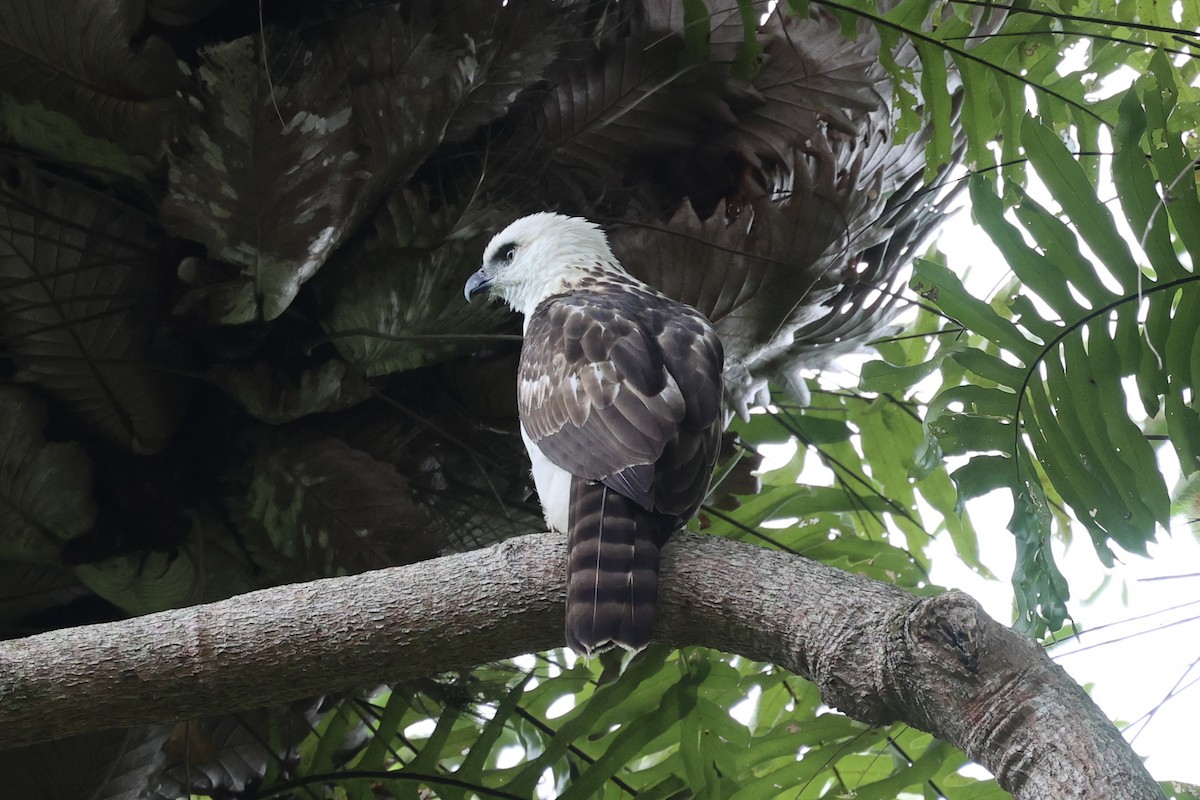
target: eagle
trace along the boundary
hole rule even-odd
[[[590,655],[618,646],[636,652],[649,644],[653,627],[660,551],[670,535],[693,518],[707,492],[723,428],[722,392],[723,348],[713,326],[703,314],[631,276],[616,259],[601,228],[587,219],[541,212],[518,219],[494,237],[485,249],[482,266],[464,285],[467,300],[484,291],[525,316],[517,386],[520,432],[529,455],[535,486],[549,528],[568,534],[566,641],[575,652]]]

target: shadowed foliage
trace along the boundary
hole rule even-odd
[[[1150,47],[1194,55],[1195,38],[1166,17],[1120,40],[1095,18],[1007,13],[983,3],[795,2],[775,8],[743,0],[238,3],[221,0],[9,0],[0,7],[0,630],[4,638],[223,598],[265,586],[418,561],[544,529],[516,425],[515,375],[520,326],[504,309],[462,302],[462,286],[492,233],[523,214],[550,209],[599,221],[630,272],[710,316],[726,344],[726,408],[734,419],[700,525],[928,592],[930,528],[946,531],[964,562],[985,573],[965,500],[999,487],[1013,494],[1018,621],[1037,634],[1064,624],[1068,592],[1049,546],[1072,512],[1111,564],[1115,546],[1137,553],[1170,518],[1172,501],[1145,433],[1168,439],[1188,475],[1200,469],[1197,257],[1200,208],[1193,182],[1196,67]],[[515,796],[774,797],[779,785],[811,798],[833,790],[883,797],[926,782],[947,797],[983,797],[995,787],[957,775],[963,757],[916,730],[872,728],[823,710],[814,688],[775,668],[712,654],[651,649],[616,681],[610,664],[577,662],[560,653],[294,707],[49,744],[0,756],[16,796],[248,797],[315,773],[356,772],[364,779],[325,777],[351,796]],[[1011,292],[989,306],[932,256],[907,270],[963,194],[1016,276]],[[885,359],[865,367],[861,394],[829,391],[812,376],[873,341]],[[1143,74],[1130,91],[1090,103],[1085,93],[1127,63]],[[801,452],[757,486],[758,448],[791,440]],[[1099,201],[1101,165],[1076,155],[1110,146],[1120,209]],[[1078,38],[1091,43],[1086,68],[1060,76],[1061,51]],[[833,486],[797,486],[806,456],[833,471]],[[1047,209],[1025,192],[1027,166],[1043,180],[1059,209]],[[914,338],[891,339],[899,312],[921,305]],[[1125,409],[1124,384],[1133,385],[1150,421],[1138,422]],[[911,393],[931,373],[943,380],[931,405]],[[749,694],[757,698],[747,724],[728,711]]]

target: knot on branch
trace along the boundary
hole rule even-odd
[[[971,597],[960,592],[951,592],[934,597],[924,599],[914,606],[908,617],[907,634],[912,643],[921,647],[925,658],[949,671],[972,675],[978,673],[983,634],[989,621],[980,605]]]

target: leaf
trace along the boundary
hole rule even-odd
[[[160,213],[173,232],[205,244],[211,256],[239,266],[252,281],[263,318],[277,318],[343,239],[366,218],[385,191],[409,176],[441,141],[447,120],[465,94],[464,74],[473,68],[473,57],[464,43],[449,47],[433,34],[408,27],[399,16],[382,9],[345,16],[297,35],[274,32],[264,38],[270,67],[260,67],[257,39],[251,36],[205,49],[190,119],[171,158],[170,191]],[[242,321],[239,315],[214,322]]]
[[[891,85],[879,63],[879,38],[874,29],[865,29],[853,40],[844,35],[837,20],[827,13],[816,12],[809,16],[771,14],[757,36],[763,43],[762,66],[750,82],[750,97],[756,101],[743,107],[744,100],[735,108],[739,125],[723,135],[719,141],[741,153],[753,165],[789,164],[794,146],[805,146],[810,152],[828,149],[855,153],[843,156],[848,164],[863,156],[861,151],[870,152],[870,134],[890,120]],[[871,173],[878,166],[867,161],[862,168]]]
[[[931,132],[926,147],[926,159],[925,177],[927,181],[935,180],[938,167],[954,163],[953,152],[955,128],[953,123],[952,100],[947,85],[946,54],[942,48],[920,40],[915,45],[921,60],[921,92],[925,105],[925,113],[931,116],[932,122],[928,127]]]
[[[931,537],[917,519],[915,481],[911,475],[912,455],[924,437],[921,424],[912,412],[907,412],[899,405],[886,398],[879,398],[854,417],[861,435],[860,442],[865,463],[870,464],[872,478],[895,511],[908,513],[897,513],[895,519],[897,526],[904,532],[908,549],[915,553],[921,552]]]
[[[468,72],[465,97],[447,122],[445,141],[465,141],[482,126],[505,115],[521,92],[537,83],[554,62],[563,43],[578,35],[575,9],[539,2],[510,3],[497,8],[494,3],[477,0],[439,9],[441,15],[457,14],[459,18],[440,24],[468,30],[474,45],[475,70]]]
[[[168,768],[163,771],[154,797],[158,800],[200,794],[215,795],[225,791],[232,793],[245,792],[248,785],[260,784],[269,766],[282,757],[287,757],[293,740],[312,725],[311,715],[301,715],[296,706],[248,711],[220,716],[195,718],[175,723],[170,729],[170,737],[163,747],[170,760]],[[290,736],[271,735],[276,725],[290,732]]]
[[[1170,781],[1160,783],[1160,786],[1166,794],[1172,800],[1200,800],[1200,785],[1195,785],[1186,783]]]
[[[240,545],[234,542],[229,532],[221,522],[204,514],[190,511],[187,515],[191,524],[187,539],[174,553],[142,552],[117,556],[77,566],[75,571],[80,580],[95,593],[132,616],[136,616],[164,610],[214,602],[261,587]]]
[[[391,465],[380,462],[332,437],[314,434],[290,435],[282,433],[258,435],[253,441],[254,452],[249,474],[231,487],[227,502],[236,523],[261,567],[268,569],[275,580],[290,580],[359,572],[369,569],[413,562],[436,556],[438,544],[429,534],[426,512],[417,506],[407,482]]]
[[[1165,204],[1159,196],[1152,170],[1140,142],[1147,129],[1147,116],[1135,86],[1122,97],[1119,119],[1113,136],[1118,149],[1113,161],[1113,179],[1121,200],[1121,205],[1139,242],[1143,246],[1157,276],[1167,280],[1183,277],[1188,272],[1180,263],[1171,239],[1168,223],[1170,216]]]
[[[1074,229],[1105,264],[1127,293],[1136,290],[1136,276],[1140,273],[1127,244],[1117,231],[1111,212],[1102,204],[1095,201],[1096,191],[1077,161],[1068,151],[1056,134],[1048,128],[1033,121],[1033,117],[1027,117],[1022,129],[1022,139],[1032,165],[1045,182],[1051,193],[1074,224]]]
[[[76,568],[76,573],[82,582],[94,592],[128,613],[135,616],[193,604],[194,591],[201,578],[198,573],[199,567],[189,556],[173,557],[159,552],[147,555],[125,556],[101,562],[82,565]]]
[[[680,66],[684,67],[705,62],[709,56],[710,13],[702,0],[682,0],[684,17],[682,30],[684,46],[680,59]],[[754,31],[752,27],[747,36],[751,41],[755,41]]]
[[[1023,285],[1033,291],[1063,318],[1076,318],[1085,312],[1069,291],[1070,281],[1064,279],[1065,263],[1078,263],[1079,259],[1071,259],[1071,253],[1060,254],[1053,251],[1044,254],[1028,247],[1018,228],[1005,217],[1005,209],[993,186],[980,176],[973,176],[969,182],[973,216],[1002,253],[1006,264],[1021,281]],[[1034,224],[1029,214],[1044,211],[1032,203],[1022,202],[1018,213],[1027,225]],[[1074,237],[1069,237],[1070,244],[1074,246]],[[1077,247],[1073,247],[1074,254],[1078,252]],[[1100,293],[1104,293],[1103,287],[1099,287]],[[1089,292],[1089,299],[1095,295]]]
[[[164,25],[175,27],[184,27],[198,22],[211,14],[228,0],[146,0],[146,13],[149,18]]]
[[[246,411],[259,420],[272,424],[281,424],[313,414],[350,408],[372,396],[371,388],[363,376],[339,360],[330,359],[292,374],[276,365],[261,362],[249,367],[220,364],[214,368],[215,377]]]
[[[154,453],[163,447],[174,433],[183,409],[178,389],[157,366],[151,347],[153,330],[149,312],[158,289],[154,255],[143,220],[111,199],[63,184],[48,185],[39,175],[17,169],[11,182],[0,186],[0,338],[19,369],[16,380],[36,384],[60,405],[104,439],[139,453]]]
[[[963,325],[1020,358],[1027,365],[1033,362],[1038,352],[1036,347],[1010,322],[1002,318],[986,303],[972,296],[965,288],[959,279],[944,266],[933,261],[917,259],[912,282],[912,290],[934,303],[944,312]]]
[[[1166,208],[1171,217],[1176,220],[1175,232],[1191,257],[1193,265],[1200,263],[1200,233],[1192,221],[1200,218],[1200,198],[1194,180],[1187,179],[1193,174],[1192,156],[1184,145],[1181,130],[1190,130],[1195,127],[1174,125],[1174,118],[1182,109],[1175,104],[1180,92],[1171,64],[1164,53],[1156,52],[1150,59],[1151,73],[1145,77],[1141,95],[1149,125],[1149,151],[1159,182],[1170,189],[1166,193],[1171,199]]]
[[[87,591],[75,577],[70,569],[61,566],[0,560],[0,637],[13,638],[41,633],[48,628],[50,614],[65,607],[87,595]]]
[[[152,166],[144,157],[130,154],[114,141],[87,133],[76,120],[58,111],[47,108],[37,99],[23,105],[10,95],[0,91],[0,128],[7,145],[49,161],[83,171],[91,169],[110,176],[125,176],[147,190]]]
[[[607,725],[601,726],[604,715],[630,717],[629,706],[639,701],[647,711],[657,707],[652,699],[665,693],[679,677],[674,669],[662,669],[669,652],[665,647],[651,646],[625,668],[620,680],[598,687],[585,704],[578,705],[562,720],[557,723],[556,730],[537,755],[529,758],[519,771],[503,788],[510,793],[522,796],[531,796],[547,767],[561,759],[575,742],[585,740],[588,732],[594,730],[607,731]]]
[[[92,494],[92,467],[86,451],[78,443],[47,443],[41,434],[47,420],[44,407],[28,393],[16,387],[0,386],[0,547],[0,558],[15,560],[54,563],[59,559],[63,543],[92,529],[97,513]]]
[[[602,755],[560,796],[565,800],[594,797],[607,780],[614,775],[655,740],[690,713],[694,705],[693,687],[697,676],[685,674],[677,683],[660,696],[660,704],[655,710],[622,726],[612,738]]]
[[[168,730],[162,726],[141,726],[132,729],[99,731],[0,752],[0,767],[9,778],[8,787],[19,796],[40,798],[44,800],[74,800],[85,797],[101,800],[141,800],[148,785],[152,785],[165,759],[162,749]],[[69,759],[70,769],[63,769],[63,758]]]
[[[471,783],[481,783],[485,761],[492,752],[504,730],[504,726],[508,724],[524,696],[525,690],[533,674],[529,673],[516,683],[501,703],[495,708],[495,712],[473,743],[470,751],[454,774],[456,778]]]
[[[919,364],[899,366],[878,360],[868,362],[864,364],[860,374],[860,388],[864,391],[881,393],[902,391],[916,386],[920,381],[939,370],[944,359],[967,349],[962,346],[941,347],[934,357]]]
[[[20,103],[53,111],[75,121],[88,135],[113,142],[132,153],[158,158],[183,106],[177,94],[184,80],[175,54],[163,39],[147,33],[141,0],[10,0],[0,5],[0,89],[12,95]]]
[[[511,325],[513,317],[500,306],[464,302],[461,288],[474,268],[485,243],[478,238],[466,242],[452,240],[432,250],[397,248],[381,242],[349,250],[344,263],[339,254],[337,278],[321,284],[319,292],[328,309],[320,322],[344,360],[372,376],[401,372],[474,352],[493,330]]]
[[[754,79],[759,69],[764,50],[758,39],[758,14],[752,0],[737,0],[743,31],[743,41],[733,65],[732,74],[738,79],[748,82]],[[806,13],[798,13],[797,16],[806,16]]]

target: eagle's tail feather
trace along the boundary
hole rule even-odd
[[[566,641],[578,653],[594,654],[618,646],[633,651],[641,650],[649,643],[653,627],[658,575],[659,551],[670,531],[662,532],[664,521],[661,516],[645,510],[633,501],[603,484],[576,479],[572,483],[570,511],[566,616]]]

